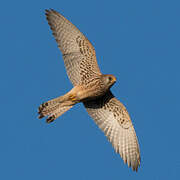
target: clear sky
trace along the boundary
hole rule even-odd
[[[87,1],[83,0],[50,0],[13,1],[5,0],[1,3],[0,17],[1,21],[0,32],[0,80],[1,84],[0,93],[1,124],[0,129],[0,179],[5,180],[17,179],[22,180],[50,180],[70,179],[87,180],[97,179],[108,180],[126,179],[151,180],[176,180],[180,179],[180,77],[180,0],[153,0],[149,1],[139,0],[100,1],[94,0]],[[42,102],[61,95],[70,90],[72,86],[67,77],[63,63],[62,57],[45,18],[44,10],[48,8],[53,8],[60,12],[72,22],[85,34],[95,47],[100,68],[103,73],[113,73],[117,78],[117,83],[113,86],[112,91],[121,102],[125,104],[131,116],[139,141],[142,161],[138,173],[134,172],[125,165],[119,155],[115,153],[111,145],[106,138],[86,112],[82,104],[77,105],[51,124],[46,124],[44,120],[37,119],[37,108]]]

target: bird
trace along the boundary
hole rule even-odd
[[[88,113],[99,127],[104,133],[108,140],[112,145],[116,153],[119,153],[124,162],[127,163],[128,167],[131,167],[133,171],[137,171],[140,165],[141,158],[140,157],[140,149],[136,133],[126,107],[114,96],[110,89],[116,83],[116,77],[111,74],[102,74],[97,63],[96,54],[94,47],[88,39],[81,33],[79,29],[63,16],[63,15],[52,9],[46,9],[45,12],[46,18],[51,29],[55,39],[62,54],[67,74],[74,87],[64,95],[48,101],[41,104],[38,109],[39,119],[47,117],[46,122],[51,123],[52,122],[64,113],[73,107],[76,103],[83,103],[84,106]]]

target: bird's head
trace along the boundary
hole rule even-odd
[[[108,89],[112,87],[116,81],[116,77],[114,75],[108,74],[106,75],[102,75],[102,79],[103,83]]]

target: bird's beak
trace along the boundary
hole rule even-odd
[[[116,82],[116,77],[113,76],[112,78],[114,83]]]

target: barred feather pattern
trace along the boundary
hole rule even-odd
[[[84,81],[88,81],[88,79],[91,79],[96,76],[101,74],[97,63],[96,56],[94,48],[87,38],[69,21],[63,16],[54,10],[46,10],[46,16],[48,21],[59,48],[61,51],[63,55],[64,62],[68,76],[74,86],[76,85],[83,84]]]
[[[74,106],[72,105],[65,105],[61,102],[60,101],[61,97],[59,98],[57,98],[46,102],[40,105],[39,110],[38,108],[39,117],[40,119],[46,116],[48,116],[48,118],[46,120],[47,123],[51,123],[52,122],[60,116]]]
[[[120,154],[120,155],[126,164],[127,163],[130,168],[131,166],[133,170],[137,171],[139,166],[140,166],[140,155],[139,146],[135,131],[132,123],[128,113],[126,109],[122,103],[116,99],[110,91],[108,91],[105,95],[97,99],[85,102],[84,101],[84,105],[89,115],[94,119],[96,123],[99,127],[104,132],[108,139],[112,144],[116,152]]]
[[[46,11],[46,17],[58,45],[58,46],[62,53],[67,74],[74,87],[69,93],[59,98],[54,99],[42,104],[39,108],[39,118],[42,118],[48,115],[47,122],[51,122],[53,121],[76,104],[82,101],[89,115],[93,118],[95,122],[105,134],[117,153],[119,153],[125,163],[135,171],[137,171],[140,164],[140,153],[139,146],[135,131],[127,110],[121,102],[115,98],[109,89],[115,83],[116,79],[113,75],[102,75],[97,64],[96,55],[94,48],[87,38],[69,21],[64,16],[51,9]]]

